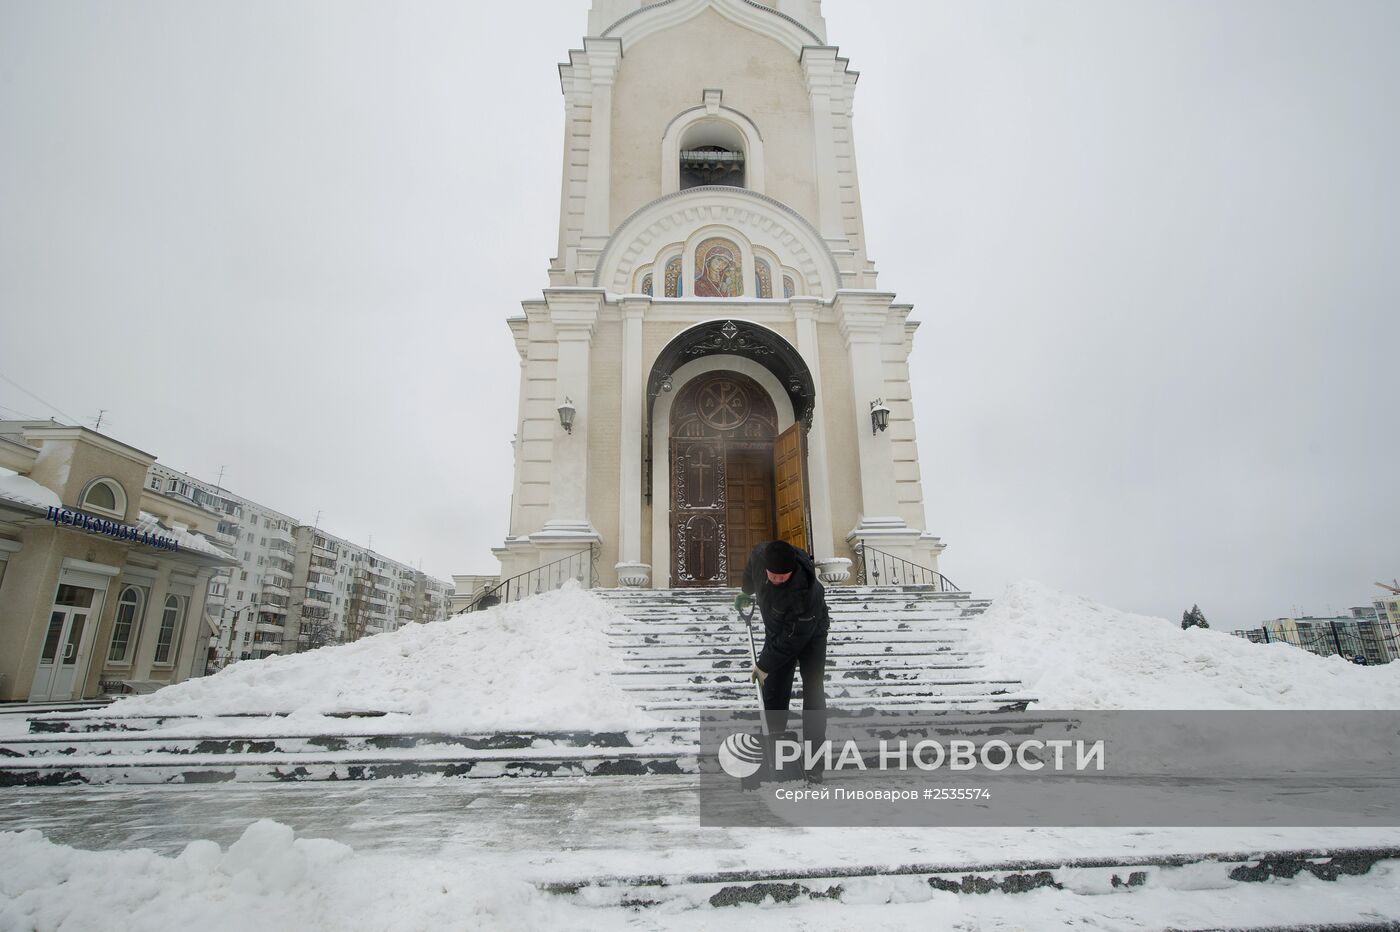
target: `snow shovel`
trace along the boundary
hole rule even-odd
[[[757,667],[758,653],[755,644],[752,626],[752,619],[757,607],[755,603],[750,602],[751,606],[747,614],[741,609],[735,609],[744,621],[747,629],[753,666]],[[759,707],[762,732],[765,737],[769,737],[769,730],[764,701],[762,693],[762,688],[757,679],[751,677]]]

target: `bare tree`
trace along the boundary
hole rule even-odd
[[[302,652],[316,649],[326,646],[335,642],[335,627],[328,619],[303,619],[298,638],[298,651]]]

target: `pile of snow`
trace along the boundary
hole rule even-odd
[[[63,507],[60,497],[50,489],[12,470],[0,467],[0,498],[37,508]]]
[[[501,862],[477,850],[430,857],[358,851],[332,840],[300,838],[286,825],[264,819],[254,823],[226,849],[209,840],[192,841],[176,857],[161,856],[150,850],[85,851],[49,842],[39,831],[0,832],[0,930],[200,929],[204,932],[389,932],[426,930],[665,929],[686,930],[796,928],[809,930],[896,929],[923,932],[1089,928],[1143,929],[1160,927],[1166,916],[1177,926],[1204,927],[1354,923],[1370,926],[1399,916],[1400,873],[1379,865],[1367,874],[1322,881],[1303,871],[1297,878],[1220,886],[1225,867],[1208,865],[1160,873],[1130,895],[1107,896],[1075,889],[1076,885],[1012,895],[967,895],[931,889],[921,876],[843,879],[841,903],[801,896],[791,903],[713,907],[706,900],[715,888],[672,889],[668,903],[644,911],[618,902],[632,891],[596,887],[582,891],[575,902],[551,897]],[[789,855],[788,865],[810,864],[816,850],[841,849],[855,828],[816,833],[751,829],[731,840],[729,851],[756,837],[781,837],[799,847]],[[948,830],[922,830],[917,839],[927,846],[948,842]],[[992,856],[1002,859],[1022,852],[1010,847]],[[891,830],[880,829],[887,858]],[[892,830],[903,839],[911,830]]]
[[[1195,627],[1183,630],[1177,622],[1119,611],[1028,579],[1012,584],[971,627],[974,643],[986,653],[985,670],[994,678],[1018,678],[1038,700],[1028,707],[1033,710],[1153,709],[1400,709],[1400,661],[1378,666],[1359,666],[1336,656],[1325,657],[1282,643],[1257,644],[1225,632]]]
[[[0,929],[193,929],[244,932],[250,929],[301,930],[505,928],[527,917],[530,927],[568,928],[563,905],[548,900],[533,887],[517,878],[495,876],[429,860],[359,856],[350,848],[332,840],[295,838],[292,828],[266,819],[254,823],[226,851],[211,840],[192,841],[176,858],[162,857],[149,850],[89,852],[51,843],[38,831],[0,833]]]
[[[210,542],[202,535],[189,531],[188,527],[180,525],[169,527],[162,524],[157,516],[141,511],[139,517],[138,529],[157,537],[169,537],[175,539],[182,549],[228,558],[228,552],[220,549]]]
[[[437,623],[407,625],[399,630],[309,652],[238,662],[214,675],[187,681],[113,704],[104,715],[214,715],[290,713],[289,724],[341,730],[322,716],[338,713],[373,711],[407,715],[394,726],[417,730],[472,732],[505,729],[611,730],[654,726],[658,720],[638,707],[612,677],[623,661],[609,645],[605,628],[624,619],[606,603],[572,582],[562,589]]]

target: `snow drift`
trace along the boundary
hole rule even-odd
[[[970,626],[975,647],[985,652],[985,671],[993,678],[1018,678],[1038,701],[1028,706],[1032,710],[1142,709],[1400,709],[1400,661],[1380,666],[1358,666],[1338,657],[1322,657],[1283,643],[1258,644],[1214,629],[1181,629],[1178,622],[1116,610],[1031,580],[1015,582]]]
[[[623,660],[609,647],[606,626],[624,619],[605,603],[573,583],[563,589],[438,623],[410,625],[346,645],[234,664],[216,674],[167,687],[149,695],[121,700],[106,711],[113,715],[215,715],[291,713],[288,725],[307,724],[304,719],[340,713],[374,711],[411,716],[408,728],[439,731],[473,731],[507,729],[626,729],[657,724],[612,679]],[[344,730],[344,721],[331,730]]]
[[[0,833],[0,929],[195,929],[243,932],[250,929],[359,930],[454,928],[505,928],[524,919],[530,927],[569,928],[564,909],[519,879],[425,859],[386,858],[362,854],[329,839],[296,838],[289,826],[261,819],[225,850],[211,840],[192,841],[177,857],[163,857],[148,849],[103,852],[79,850],[47,841],[39,831]]]

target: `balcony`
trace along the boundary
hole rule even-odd
[[[327,605],[331,604],[333,597],[331,593],[308,587],[305,595],[306,601],[316,603]]]
[[[206,536],[213,542],[225,548],[232,548],[240,542],[237,534],[232,532],[226,532],[222,530],[208,531]]]
[[[279,596],[285,599],[290,599],[291,594],[289,590],[271,581],[265,581],[262,587],[262,592],[266,595],[272,595]]]
[[[280,621],[275,623],[269,620],[260,619],[255,627],[255,635],[260,634],[275,635],[279,642],[285,631],[284,625]]]
[[[268,536],[270,540],[282,541],[294,545],[295,541],[293,536],[290,530],[278,529],[274,529],[269,532]]]
[[[259,613],[268,615],[285,616],[288,614],[288,609],[283,606],[268,602],[264,602],[258,606]]]

